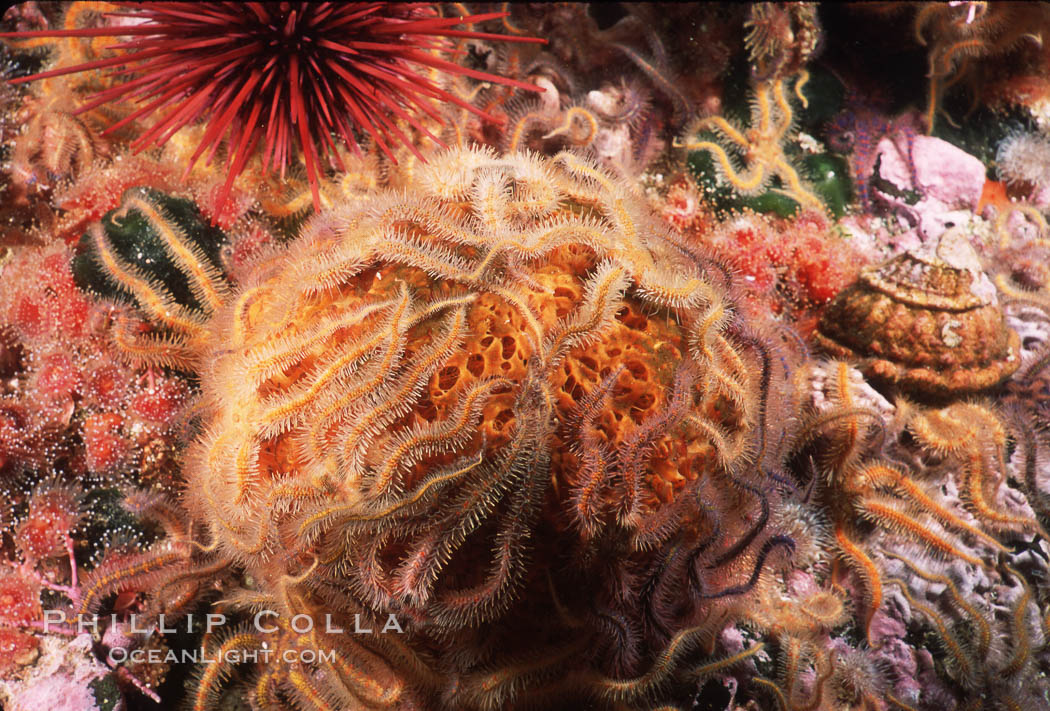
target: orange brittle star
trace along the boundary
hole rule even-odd
[[[884,573],[865,549],[858,518],[886,532],[889,536],[918,543],[929,558],[959,561],[991,571],[994,555],[1009,551],[995,534],[1002,531],[1030,532],[1047,537],[1037,519],[1008,513],[996,507],[997,493],[1008,472],[1005,455],[1009,433],[990,408],[974,403],[955,403],[941,409],[925,409],[903,405],[895,428],[907,430],[921,449],[952,462],[959,489],[958,496],[967,516],[937,491],[923,467],[906,468],[890,459],[871,457],[896,436],[876,432],[879,415],[860,404],[845,361],[829,363],[829,391],[835,406],[806,425],[810,437],[818,431],[827,434],[827,483],[834,494],[828,501],[833,534],[842,562],[855,571],[865,587],[862,624],[871,647],[878,646],[872,635],[872,621],[884,598]]]
[[[785,187],[777,190],[799,202],[804,207],[823,208],[821,201],[803,185],[803,181],[784,153],[784,145],[794,123],[794,115],[785,93],[784,79],[777,79],[756,84],[748,129],[738,128],[721,116],[712,116],[699,120],[690,132],[695,136],[704,130],[711,130],[728,142],[733,150],[740,153],[746,167],[740,171],[724,147],[712,141],[699,140],[695,137],[676,138],[673,146],[693,151],[710,151],[721,175],[739,192],[746,195],[757,194],[767,187],[774,176],[778,177]],[[808,72],[801,72],[793,90],[805,107],[808,103],[800,89],[809,80]]]

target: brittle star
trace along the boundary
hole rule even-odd
[[[785,140],[792,127],[794,116],[784,91],[784,79],[777,79],[756,85],[749,126],[745,131],[737,128],[721,116],[708,117],[696,124],[696,132],[711,129],[731,143],[742,155],[747,168],[738,171],[724,148],[715,142],[676,139],[673,146],[690,150],[709,150],[713,155],[720,171],[736,190],[744,194],[755,194],[768,185],[773,176],[778,176],[786,187],[778,191],[798,201],[802,206],[822,208],[823,204],[817,197],[803,186],[801,178],[784,153]],[[807,104],[800,90],[808,79],[808,73],[804,72],[799,75],[794,92]]]

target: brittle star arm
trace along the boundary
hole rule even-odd
[[[740,192],[748,192],[758,189],[766,179],[766,168],[761,162],[756,162],[750,170],[741,173],[737,173],[726,151],[716,143],[706,141],[687,145],[690,150],[709,150],[717,160],[727,180]]]
[[[802,204],[821,208],[823,205],[817,197],[804,188],[797,172],[785,161],[781,159],[777,159],[773,164],[777,174],[788,184],[788,189],[783,192],[797,201]]]
[[[781,115],[781,120],[776,127],[774,135],[776,143],[780,146],[791,126],[793,119],[793,113],[784,92],[784,85],[782,80],[778,79],[773,84],[773,89],[774,99]],[[762,105],[762,109],[769,114],[769,118],[772,119],[772,113],[769,109],[768,105]]]
[[[720,116],[713,116],[705,119],[698,124],[696,130],[699,132],[710,126],[722,133],[725,137],[744,148],[749,147],[749,142],[746,136],[733,126],[724,118]],[[694,144],[688,141],[685,147],[692,149]]]

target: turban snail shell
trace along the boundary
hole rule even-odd
[[[818,346],[832,356],[857,360],[866,376],[918,395],[945,397],[967,394],[994,387],[1014,373],[1020,365],[1020,338],[1007,326],[993,285],[978,265],[976,254],[968,242],[960,242],[954,229],[943,237],[936,250],[907,252],[883,263],[863,270],[858,280],[835,297],[818,324],[816,339]]]

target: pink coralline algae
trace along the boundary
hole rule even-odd
[[[913,135],[906,131],[900,131],[879,140],[877,159],[879,183],[875,187],[875,195],[899,216],[921,241],[934,240],[954,225],[964,223],[977,208],[986,180],[986,168],[980,160],[948,142],[935,137]]]
[[[114,689],[109,699],[106,694],[97,693],[93,685],[110,673],[110,669],[96,660],[92,651],[93,641],[91,635],[85,633],[68,640],[58,637],[45,637],[39,658],[31,669],[17,676],[8,676],[0,680],[0,698],[8,711],[39,711],[43,708],[60,709],[64,711],[100,711],[104,708],[116,709],[125,707]]]

